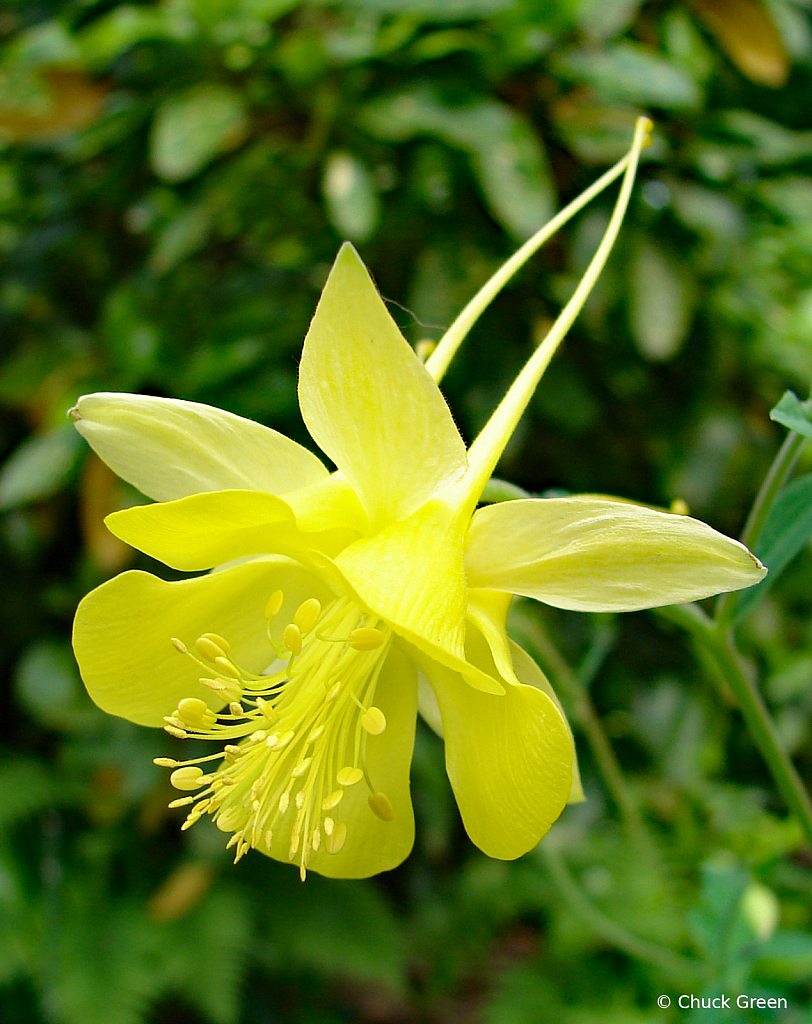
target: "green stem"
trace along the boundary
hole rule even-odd
[[[797,771],[783,748],[778,732],[754,683],[743,666],[731,634],[721,632],[715,622],[706,615],[698,605],[689,604],[660,609],[660,614],[686,628],[711,656],[734,695],[750,732],[770,770],[776,785],[789,809],[796,815],[811,845],[812,843],[812,801]]]
[[[740,539],[743,544],[753,550],[757,544],[769,514],[781,489],[794,469],[799,454],[806,440],[802,435],[790,431],[776,455],[760,489],[746,522]],[[720,632],[726,630],[733,618],[739,593],[734,591],[722,595],[717,602],[714,619]]]
[[[553,677],[559,690],[568,697],[574,718],[581,727],[590,745],[594,757],[608,790],[620,813],[625,827],[639,850],[645,853],[650,861],[656,862],[656,854],[634,795],[627,784],[584,681],[572,669],[543,630],[534,621],[531,640],[540,659]],[[586,665],[591,675],[595,675],[598,667],[590,663],[595,660],[587,657]]]
[[[573,910],[600,936],[607,942],[634,957],[649,963],[686,981],[690,975],[692,980],[699,980],[704,972],[699,961],[676,953],[655,943],[643,939],[629,932],[593,904],[571,875],[561,855],[548,840],[540,844],[538,849],[559,892]]]

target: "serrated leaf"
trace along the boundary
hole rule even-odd
[[[202,83],[168,98],[158,109],[150,140],[150,164],[157,175],[170,182],[186,180],[196,174],[218,156],[233,149],[243,141],[248,131],[248,118],[243,99],[240,93],[226,85],[214,83]]]
[[[743,616],[774,583],[786,567],[808,542],[812,534],[812,474],[807,474],[793,482],[782,491],[770,512],[759,540],[755,548],[755,553],[768,568],[769,572],[762,582],[742,593],[737,603],[737,617]]]
[[[777,404],[770,412],[770,418],[791,430],[804,436],[812,438],[812,421],[808,407],[806,403],[802,403],[794,393],[788,389]]]
[[[701,92],[694,79],[654,51],[635,43],[623,42],[614,46],[597,49],[583,48],[572,49],[561,54],[553,63],[553,72],[575,82],[591,85],[604,98],[676,110],[696,108],[701,101]]]
[[[68,423],[27,439],[13,452],[0,471],[0,512],[46,498],[57,492],[66,482],[81,456],[82,446],[76,433]]]

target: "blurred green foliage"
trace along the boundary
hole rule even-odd
[[[657,125],[621,240],[579,323],[549,371],[499,471],[527,489],[608,492],[663,506],[683,498],[694,513],[735,536],[783,434],[767,414],[788,387],[805,397],[812,374],[812,19],[808,0],[166,0],[7,0],[0,10],[0,478],[0,650],[7,693],[0,734],[0,1014],[3,1024],[296,1024],[447,1022],[500,1024],[812,1022],[812,861],[725,693],[714,689],[680,633],[651,616],[587,617],[518,605],[514,628],[551,674],[572,714],[589,802],[568,810],[540,850],[513,864],[487,861],[464,838],[433,733],[419,731],[413,774],[419,840],[405,866],[370,883],[310,879],[254,854],[234,868],[206,821],[181,836],[155,755],[175,752],[172,739],[104,716],[86,698],[69,652],[70,620],[79,597],[135,558],[100,526],[105,513],[138,499],[82,447],[63,416],[81,392],[135,390],[213,403],[305,439],[295,400],[296,357],[328,266],[342,238],[355,240],[410,340],[434,338],[514,246],[625,151],[636,113],[651,113]],[[446,391],[465,436],[472,437],[577,280],[609,215],[606,196],[536,258],[483,318],[448,377]],[[812,596],[809,589],[810,475],[783,495],[783,578],[748,606],[742,636],[786,744],[806,778],[812,777]],[[648,839],[630,834],[604,784],[586,721],[566,687],[567,661],[582,670]],[[787,1010],[679,1010],[675,998],[681,993],[784,997]],[[780,423],[800,422],[791,401]],[[566,660],[549,659],[550,637]]]

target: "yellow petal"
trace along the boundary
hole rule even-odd
[[[537,664],[521,647],[512,640],[508,640],[510,654],[517,679],[524,684],[534,686],[546,693],[555,704],[567,725],[573,745],[572,783],[567,803],[575,803],[582,802],[586,799],[583,790],[576,748],[569,723],[560,701],[549,681]]]
[[[305,448],[276,431],[239,416],[199,403],[131,394],[100,393],[83,396],[71,412],[77,429],[102,459],[121,477],[155,500],[165,501],[204,491],[243,488],[282,494],[311,485],[329,475],[318,459]]]
[[[341,249],[328,278],[305,341],[300,367],[299,396],[303,418],[313,438],[350,481],[375,525],[407,516],[440,488],[461,478],[466,468],[465,448],[439,389],[396,326],[355,250],[347,243]]]
[[[136,548],[180,571],[204,570],[239,558],[266,553],[286,555],[306,563],[312,563],[311,551],[337,552],[355,535],[344,527],[306,535],[299,530],[290,506],[284,500],[262,492],[226,490],[193,495],[173,501],[133,507],[108,516],[105,522],[113,534]]]
[[[254,561],[194,579],[168,583],[140,570],[123,573],[89,593],[78,606],[74,624],[73,645],[80,671],[91,698],[105,711],[144,725],[160,726],[182,698],[197,697],[216,709],[222,704],[214,692],[197,682],[205,671],[173,647],[171,640],[175,636],[192,649],[195,639],[207,631],[225,635],[231,645],[230,655],[248,671],[261,672],[267,667],[269,652],[263,608],[270,593],[282,588],[291,612],[303,599],[314,596],[327,601],[333,596],[320,583],[299,568],[281,559]]]
[[[425,658],[420,664],[436,693],[444,729],[447,770],[468,836],[487,855],[501,859],[515,859],[534,847],[564,809],[571,791],[573,746],[564,717],[546,693],[532,685],[509,685],[502,696],[475,691],[457,674]],[[473,637],[468,655],[486,670],[491,659],[484,639]]]
[[[503,692],[500,682],[465,660],[465,624],[466,588],[463,567],[462,529],[456,510],[438,500],[428,502],[405,520],[394,523],[368,538],[363,538],[350,545],[335,558],[336,564],[361,601],[402,636],[436,660],[457,671],[461,671],[472,686],[494,693]]]
[[[573,746],[572,786],[568,803],[582,802],[584,797],[575,745],[571,729],[562,704],[546,676],[532,658],[517,644],[507,636],[506,621],[513,595],[495,591],[471,590],[469,596],[467,615],[471,626],[479,631],[487,644],[499,674],[506,682],[515,684],[519,683],[534,686],[546,693],[555,704],[567,725]]]
[[[379,735],[366,737],[366,772],[376,791],[383,792],[391,804],[394,816],[386,822],[371,811],[368,802],[369,790],[363,782],[347,787],[340,803],[332,814],[336,824],[346,824],[346,839],[338,854],[327,853],[323,837],[319,848],[310,858],[308,869],[333,878],[363,878],[394,868],[408,856],[414,842],[414,821],[409,788],[409,774],[415,733],[417,690],[416,669],[397,648],[391,648],[381,672],[375,694],[375,703],[385,715],[386,729]],[[281,861],[289,861],[289,830],[284,823],[276,830],[271,848],[262,850]],[[288,813],[292,822],[295,815],[292,808]]]
[[[627,611],[698,600],[719,593],[749,587],[761,580],[767,571],[744,546],[690,517],[665,513],[624,501],[589,496],[581,497],[510,501],[482,508],[473,517],[465,560],[470,587],[500,590],[532,597],[559,608],[586,611]]]

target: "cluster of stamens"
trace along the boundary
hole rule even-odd
[[[285,600],[282,591],[275,591],[267,601],[265,612],[269,642],[277,658],[262,676],[247,671],[234,661],[228,641],[216,633],[205,633],[196,639],[193,652],[180,639],[172,638],[174,647],[205,670],[199,682],[211,691],[216,711],[198,697],[185,698],[165,721],[165,730],[174,737],[215,740],[224,745],[217,753],[184,761],[157,757],[155,764],[173,769],[170,780],[174,788],[191,793],[171,802],[170,807],[190,806],[183,829],[187,829],[208,812],[222,831],[234,832],[227,847],[236,847],[235,862],[252,846],[270,854],[273,841],[289,837],[289,861],[298,861],[302,880],[311,857],[323,845],[328,854],[338,854],[347,839],[347,822],[340,819],[346,790],[364,781],[368,792],[368,806],[381,820],[390,821],[394,814],[388,797],[373,786],[365,761],[367,738],[381,734],[387,728],[384,713],[372,703],[378,678],[392,637],[389,630],[344,598],[334,600],[324,609],[315,597],[304,601],[280,634],[272,628]],[[206,774],[201,764],[222,760],[214,772]]]

